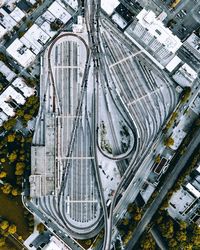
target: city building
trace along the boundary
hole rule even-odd
[[[54,1],[50,6],[48,9],[48,11],[52,14],[58,19],[64,23],[67,23],[71,17],[71,15],[67,11],[62,4],[57,1]]]
[[[78,10],[78,0],[65,0],[63,1],[69,5],[69,6],[75,10]]]
[[[16,38],[12,44],[7,48],[7,52],[20,64],[24,67],[28,67],[35,60],[36,56],[32,51],[23,44],[19,38]]]
[[[5,76],[6,80],[10,82],[11,81],[16,77],[16,74],[7,66],[6,66],[4,62],[0,61],[0,72]]]
[[[54,236],[52,236],[49,243],[42,249],[45,250],[70,250],[70,248],[69,248],[65,245],[59,240]]]
[[[134,37],[143,47],[156,57],[156,58],[162,65],[166,66],[173,57],[177,50],[181,47],[182,43],[178,37],[174,35],[170,29],[165,27],[163,23],[160,19],[160,16],[156,17],[156,15],[152,10],[148,11],[144,8],[136,17],[132,24],[125,30],[129,35]]]
[[[0,39],[8,32],[12,30],[14,26],[15,26],[21,21],[24,16],[25,18],[25,14],[20,8],[16,7],[11,11],[13,12],[6,12],[6,10],[2,8],[0,8]]]
[[[200,37],[198,36],[194,33],[192,33],[186,40],[183,44],[184,48],[186,49],[194,56],[198,59],[200,60]]]
[[[47,42],[50,38],[50,36],[41,29],[37,24],[33,24],[21,38],[20,41],[30,50],[36,55],[41,51],[43,47]]]
[[[181,87],[191,86],[197,77],[198,76],[197,72],[190,67],[187,63],[184,63],[175,73],[172,77]]]
[[[24,79],[20,77],[16,78],[12,83],[12,85],[17,91],[22,93],[25,98],[29,97],[35,94],[35,89],[32,88],[27,86]]]
[[[111,15],[116,7],[121,3],[117,0],[108,0],[110,1],[106,0],[102,0],[101,3],[101,8],[109,15]]]
[[[182,220],[189,222],[194,222],[200,225],[200,212],[199,208],[200,188],[200,164],[198,163],[195,171],[193,171],[193,175],[190,178],[178,191],[173,194],[169,202],[168,213],[174,218]]]

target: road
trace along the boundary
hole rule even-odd
[[[159,234],[159,233],[155,227],[155,226],[151,228],[150,231],[152,235],[156,242],[156,243],[161,250],[167,250],[167,248],[165,244],[165,243],[162,238]]]
[[[161,204],[167,193],[172,187],[176,181],[179,175],[196,148],[199,146],[200,142],[200,127],[193,136],[193,138],[187,148],[186,154],[182,156],[175,166],[174,167],[171,173],[166,179],[162,187],[159,192],[159,194],[152,204],[151,204],[149,208],[145,213],[142,218],[134,232],[134,234],[132,238],[129,242],[126,248],[128,250],[132,250],[134,246],[139,239],[142,234],[147,226],[150,222],[153,216],[154,215]]]

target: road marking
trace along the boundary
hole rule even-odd
[[[117,62],[110,65],[109,64],[109,68],[113,68],[112,67],[125,61],[132,58],[133,57],[134,57],[139,54],[143,52],[143,50],[141,50],[137,52],[136,53],[122,59],[118,61]]]
[[[82,156],[78,157],[57,157],[55,158],[60,160],[61,159],[73,159],[71,160],[76,159],[86,159],[87,160],[94,159],[94,157],[83,157],[85,156],[81,157]]]
[[[149,93],[149,92],[145,95],[144,95],[137,99],[129,103],[128,102],[128,106],[130,106],[134,104],[135,103],[136,103],[142,99],[148,96],[150,96],[155,93],[162,89],[162,88],[166,88],[164,86],[160,86],[162,87],[159,87],[153,91]]]
[[[79,69],[83,69],[83,67],[77,66],[68,66],[70,65],[66,66],[62,65],[63,66],[55,66],[54,64],[53,68],[55,69],[56,67],[57,69],[62,68],[60,69],[67,68],[72,68]]]

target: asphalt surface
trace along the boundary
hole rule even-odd
[[[126,248],[126,249],[131,250],[133,249],[133,247],[139,239],[146,227],[150,222],[153,216],[161,204],[167,193],[172,187],[176,181],[179,175],[187,162],[193,153],[195,149],[199,146],[200,140],[200,130],[199,128],[193,136],[193,138],[187,148],[186,154],[182,156],[175,166],[171,173],[166,179],[162,187],[159,192],[159,194],[152,204],[151,204],[149,208],[145,213],[142,218],[134,232],[134,234],[132,238],[129,242]]]
[[[162,238],[159,234],[159,233],[155,227],[152,227],[150,230],[151,233],[156,242],[156,243],[161,250],[167,250],[167,248]]]

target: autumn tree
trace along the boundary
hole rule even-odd
[[[159,164],[161,160],[160,154],[158,155],[157,155],[155,159],[155,163]]]
[[[0,247],[3,247],[5,244],[5,237],[0,236]]]
[[[152,235],[148,233],[148,235],[146,232],[145,236],[143,236],[141,240],[140,245],[143,250],[154,250],[156,246],[155,242],[152,236],[150,236]]]
[[[8,231],[10,234],[15,234],[17,230],[17,229],[16,225],[13,224],[9,226]]]
[[[6,230],[9,226],[9,225],[8,221],[4,220],[0,223],[0,227],[2,230]]]
[[[165,146],[170,147],[174,145],[174,139],[171,137],[169,137],[164,140],[164,144]]]
[[[4,171],[1,171],[0,174],[0,179],[2,179],[6,177],[7,175],[8,174]]]
[[[14,196],[16,196],[20,194],[20,193],[17,188],[13,188],[11,194]]]
[[[8,157],[8,158],[10,162],[14,162],[17,158],[17,153],[15,151],[11,153]]]
[[[7,141],[10,142],[14,142],[15,138],[15,134],[11,134],[7,136]]]
[[[10,130],[16,125],[16,119],[14,118],[9,119],[8,121],[4,122],[3,126],[5,130],[9,131]]]
[[[12,185],[8,183],[6,183],[1,187],[1,191],[2,190],[4,194],[9,194],[10,193],[12,189]]]
[[[37,229],[39,233],[43,233],[45,230],[46,229],[43,223],[39,223],[37,226]]]

